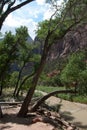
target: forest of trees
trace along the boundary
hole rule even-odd
[[[41,56],[33,53],[35,46],[32,45],[27,43],[28,32],[26,27],[20,27],[16,30],[16,34],[14,35],[10,32],[6,33],[4,37],[3,41],[0,42],[0,94],[2,94],[2,91],[4,87],[14,87],[14,91],[13,95],[16,96],[18,95],[20,90],[23,87],[21,86],[26,87],[26,83],[24,86],[25,81],[30,78],[29,82],[29,86],[27,88],[27,95],[26,95],[19,112],[18,112],[17,116],[22,117],[23,117],[27,114],[29,106],[31,102],[34,93],[37,86],[38,81],[43,70],[45,66],[47,57],[50,49],[53,44],[54,44],[56,40],[62,39],[66,34],[68,32],[73,29],[76,29],[78,25],[85,23],[87,19],[86,8],[87,10],[87,0],[68,0],[64,0],[63,4],[62,4],[60,10],[56,4],[55,1],[52,1],[52,5],[55,9],[55,13],[51,16],[50,20],[45,20],[38,24],[38,28],[36,32],[38,38],[40,38],[43,42],[43,51]],[[85,57],[83,53],[79,53],[80,57],[76,56],[79,54],[73,55],[72,55],[68,63],[62,72],[61,77],[62,81],[65,85],[71,83],[71,82],[75,82],[81,86],[84,82],[84,87],[79,87],[87,91],[86,84],[85,80],[87,76],[86,72],[87,67],[86,62],[83,62]],[[23,6],[31,2],[34,2],[34,0],[30,0],[20,1],[20,4],[15,6],[15,4],[16,0],[11,0],[13,1],[8,2],[8,0],[1,0],[0,3],[0,29],[1,29],[6,18],[9,14]],[[32,71],[26,75],[23,75],[23,70],[25,66],[28,62],[32,62],[34,63],[32,69]],[[58,91],[59,92],[54,92],[50,94],[49,94],[44,98],[35,104],[31,111],[36,110],[41,103],[46,99],[53,94],[60,92]],[[16,72],[10,71],[11,67],[12,63],[13,65],[15,62],[18,66],[19,70]],[[74,91],[70,91],[66,90],[67,91],[62,91],[59,93],[63,93],[72,92]],[[75,63],[77,63],[75,67],[76,70],[74,72],[74,66],[71,65]],[[5,5],[7,7],[5,11],[4,9]],[[12,76],[15,79],[17,80],[12,80]],[[68,83],[66,82],[68,77]],[[51,5],[51,1],[49,1],[50,3]],[[80,81],[79,83],[78,81],[79,79]],[[78,78],[78,80],[77,81],[77,76]],[[85,78],[80,78],[83,77]]]

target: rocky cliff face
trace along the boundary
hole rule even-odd
[[[52,47],[51,51],[49,53],[50,59],[55,59],[59,57],[64,57],[71,53],[72,53],[81,49],[83,49],[87,48],[87,24],[82,25],[78,26],[79,27],[75,30],[69,32],[65,35],[64,39],[63,39],[59,41],[54,45]]]

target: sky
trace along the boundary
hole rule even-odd
[[[33,39],[34,39],[36,34],[35,35],[35,31],[37,28],[38,22],[41,22],[42,21],[50,18],[53,12],[54,11],[50,9],[50,5],[45,3],[45,0],[37,0],[35,1],[34,1],[19,9],[15,11],[9,15],[8,16],[3,24],[1,32],[4,34],[5,32],[10,30],[11,31],[14,33],[15,33],[15,28],[19,28],[21,26],[26,26],[28,29],[29,34],[32,38]],[[60,0],[59,1],[58,0],[59,4],[64,0]]]

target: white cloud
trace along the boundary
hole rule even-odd
[[[46,5],[45,11],[43,16],[43,20],[50,19],[50,18],[55,12],[56,10],[54,5],[54,9],[51,5],[47,4]],[[58,8],[60,12],[60,8],[62,8],[62,2],[65,0],[59,0],[55,3],[57,6],[57,10]]]
[[[31,6],[28,5],[14,12],[9,15],[8,16],[5,21],[4,23],[1,31],[3,32],[1,33],[5,33],[5,32],[10,30],[14,33],[15,32],[15,28],[17,28],[21,26],[21,25],[29,27],[28,28],[30,36],[34,39],[35,35],[35,31],[37,26],[38,21],[40,21],[44,18],[41,16],[40,17],[39,19],[39,15],[42,15],[43,15],[45,11],[45,5],[43,9],[43,6],[39,6],[34,4],[35,5],[31,4],[33,5]]]
[[[14,32],[15,28],[17,28],[21,26],[21,25],[26,26],[28,27],[29,33],[33,39],[35,37],[35,33],[34,30],[36,30],[37,24],[38,22],[46,19],[49,19],[53,13],[53,10],[48,9],[50,8],[50,5],[49,4],[45,4],[45,0],[36,0],[36,2],[32,2],[29,4],[12,13],[9,15],[8,16],[4,23],[1,32],[2,30],[2,34],[3,33],[10,30],[13,32]],[[64,1],[62,0],[61,0],[59,1]]]
[[[43,16],[43,20],[50,19],[51,15],[52,17],[53,11],[54,10],[49,9],[45,11]]]
[[[45,0],[36,0],[37,4],[39,5],[43,5],[45,2]]]
[[[37,27],[37,23],[32,20],[34,19],[31,19],[30,21],[29,19],[28,28],[30,36],[34,39],[35,37],[35,31]]]
[[[12,14],[10,14],[4,23],[4,24],[2,28],[2,32],[7,32],[5,31],[11,30],[12,32],[16,32],[14,31],[15,29],[16,28],[17,28],[21,26],[27,26],[29,31],[29,33],[34,40],[35,34],[34,30],[36,29],[37,25],[37,24],[34,20],[30,18],[31,19],[22,19],[21,17],[17,17]]]
[[[7,18],[4,24],[10,27],[17,27],[21,25],[21,19],[17,17],[14,17],[11,13]]]

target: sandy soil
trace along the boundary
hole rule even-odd
[[[51,96],[53,97],[50,97],[47,101],[46,100],[47,104],[52,105],[50,106],[57,104],[61,104],[59,105],[60,107],[59,112],[63,118],[69,122],[71,122],[76,125],[76,126],[80,128],[80,130],[87,130],[87,105],[78,103],[71,102],[63,100],[61,100],[58,98]],[[0,130],[53,130],[53,126],[49,125],[51,124],[39,122],[32,124],[32,117],[24,118],[18,118],[17,119],[16,114],[19,110],[19,107],[9,108],[8,110],[8,106],[6,109],[6,105],[4,108],[3,106],[3,112],[5,115],[0,121]]]
[[[46,100],[47,104],[51,105],[50,106],[54,105],[58,105],[59,103],[59,108],[60,106],[59,111],[60,115],[67,121],[72,123],[76,125],[80,130],[87,130],[87,105],[86,104],[82,104],[68,101],[60,99],[61,98],[57,98],[53,96],[51,96],[48,100],[47,98],[47,102]],[[38,91],[44,95],[48,94],[47,93],[40,91]]]
[[[87,105],[73,102],[70,102],[65,100],[61,100],[58,98],[54,97],[50,97],[47,101],[48,104],[51,105],[58,104],[59,102],[60,106],[59,112],[63,118],[69,122],[73,123],[74,124],[78,127],[81,129],[79,130],[87,130]]]
[[[32,117],[31,116],[24,118],[18,118],[16,115],[16,114],[19,110],[19,107],[13,107],[15,108],[9,107],[11,108],[7,107],[8,108],[4,107],[3,110],[4,116],[0,121],[0,130],[53,130],[54,127],[47,123],[39,122],[35,122],[37,123],[32,124]]]

